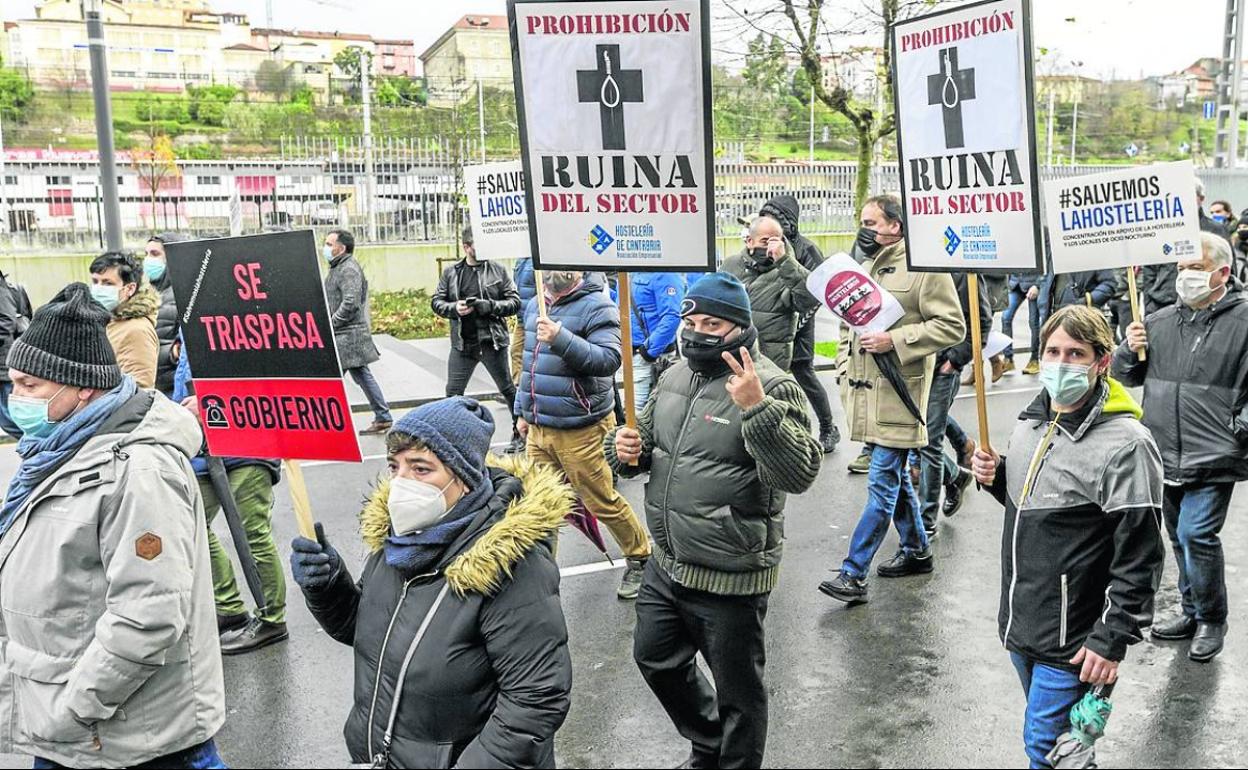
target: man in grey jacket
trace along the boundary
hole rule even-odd
[[[344,372],[350,375],[364,393],[374,413],[374,421],[362,431],[360,435],[382,435],[392,427],[393,421],[388,405],[379,385],[368,367],[381,358],[371,335],[371,319],[369,305],[368,283],[362,268],[354,256],[354,237],[349,231],[338,229],[329,232],[324,240],[323,255],[331,267],[325,281],[325,289],[340,362]]]
[[[225,720],[223,676],[213,606],[207,525],[190,459],[199,449],[203,437],[192,415],[153,390],[141,390],[118,366],[104,330],[109,318],[83,284],[71,284],[35,314],[28,331],[11,348],[7,361],[14,386],[11,413],[26,434],[17,447],[22,462],[9,485],[0,516],[0,752],[34,755],[39,766],[100,767],[222,767],[213,739]]]

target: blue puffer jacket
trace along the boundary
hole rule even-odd
[[[635,348],[644,348],[646,355],[653,359],[675,349],[680,325],[680,308],[686,289],[684,274],[678,273],[635,273],[631,277],[633,311],[631,315],[632,325],[632,341]]]
[[[536,295],[536,281],[531,257],[518,260],[514,268],[514,281],[520,294],[522,311]]]
[[[537,302],[529,302],[524,315],[525,341],[521,376],[515,404],[515,414],[531,424],[554,429],[571,430],[595,424],[612,412],[615,397],[612,379],[622,363],[620,317],[618,308],[603,292],[602,273],[587,273],[581,285],[566,296],[548,305],[548,316],[563,326],[552,345],[539,343],[536,336]]]

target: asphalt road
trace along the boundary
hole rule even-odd
[[[958,516],[942,521],[934,574],[895,581],[872,579],[872,602],[850,609],[819,594],[816,587],[840,561],[865,499],[865,477],[848,475],[845,466],[858,450],[848,441],[827,460],[814,489],[789,501],[783,578],[771,598],[767,627],[771,725],[766,762],[775,767],[888,766],[941,767],[1022,767],[1022,694],[996,629],[1002,510],[988,495],[973,492]],[[1241,569],[1248,559],[1241,522],[1246,502],[1242,494],[1236,497],[1225,536],[1233,622],[1226,652],[1208,665],[1188,662],[1183,645],[1142,644],[1132,649],[1122,671],[1109,731],[1097,748],[1103,766],[1202,767],[1243,765],[1241,739],[1248,735],[1248,645],[1236,625],[1248,593]],[[614,598],[621,569],[609,567],[578,533],[568,531],[561,539],[562,594],[571,640],[574,675],[573,707],[558,737],[559,764],[570,767],[673,767],[689,753],[639,676],[631,657],[633,607]],[[225,661],[229,719],[217,741],[227,762],[236,767],[344,767],[348,760],[341,734],[352,691],[352,653],[317,629],[291,580],[290,642]],[[335,546],[356,567],[364,558],[354,519],[371,483],[385,467],[381,440],[364,439],[365,465],[304,464],[314,508]],[[1017,375],[1003,379],[988,398],[994,443],[1003,447],[1015,417],[1036,390],[1035,380]],[[280,549],[286,553],[296,525],[283,487],[274,514]],[[1168,561],[1158,613],[1168,613],[1177,603],[1174,565]],[[972,432],[975,424],[974,399],[963,397],[953,414]],[[622,490],[640,511],[642,483],[625,481]],[[0,450],[0,477],[7,477],[14,464],[11,447]],[[29,767],[28,759],[4,757],[0,767]],[[886,558],[896,546],[892,535],[881,552]]]

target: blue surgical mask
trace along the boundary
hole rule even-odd
[[[160,281],[166,273],[166,262],[162,259],[149,256],[143,260],[143,270],[149,281],[154,283]]]
[[[1064,407],[1072,406],[1087,394],[1091,387],[1090,374],[1091,367],[1086,365],[1043,362],[1040,369],[1039,379],[1048,392],[1053,404]]]
[[[53,397],[46,399],[40,399],[13,395],[9,397],[8,406],[9,414],[14,423],[22,430],[24,435],[36,438],[45,438],[53,432],[61,422],[52,422],[49,418],[49,403],[69,386],[63,386]]]
[[[119,295],[120,291],[118,287],[103,285],[92,285],[90,289],[92,298],[106,310],[111,313],[118,305],[120,301]]]
[[[332,261],[334,258],[333,247],[328,245],[323,245],[323,256],[326,261]]]

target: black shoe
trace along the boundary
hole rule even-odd
[[[843,571],[834,579],[822,582],[819,586],[819,590],[826,595],[851,605],[868,602],[868,585],[865,579],[848,577]]]
[[[942,512],[945,516],[950,517],[956,514],[962,505],[965,491],[974,478],[970,473],[960,468],[959,473],[952,483],[945,486],[945,497],[942,507]]]
[[[522,455],[526,453],[527,449],[527,441],[518,435],[514,435],[509,445],[505,449],[503,453],[513,455]]]
[[[1226,624],[1198,623],[1195,632],[1188,655],[1190,659],[1196,662],[1207,662],[1219,654],[1223,649]]]
[[[1153,640],[1172,641],[1191,639],[1196,633],[1197,623],[1195,619],[1185,614],[1180,614],[1172,618],[1153,625],[1151,631],[1151,636]]]
[[[834,453],[840,440],[840,436],[839,429],[835,426],[829,426],[821,431],[819,439],[824,454],[829,454]]]
[[[903,550],[899,550],[893,558],[877,568],[877,574],[884,578],[896,578],[933,572],[934,560],[930,548],[919,554],[910,554]]]
[[[369,426],[359,431],[359,435],[364,436],[381,435],[386,433],[393,427],[393,421],[388,421],[374,420]]]
[[[226,655],[233,655],[247,653],[284,640],[289,639],[286,623],[272,623],[255,618],[245,628],[236,630],[222,636],[221,641],[221,654]]]
[[[248,623],[250,619],[250,615],[246,613],[238,613],[240,614],[222,615],[217,613],[217,626],[219,635],[238,629],[245,627]]]

